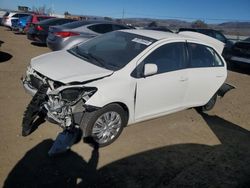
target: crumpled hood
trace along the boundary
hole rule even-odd
[[[82,82],[107,76],[111,75],[114,72],[107,69],[105,69],[90,63],[71,54],[67,51],[62,50],[62,51],[53,52],[41,55],[41,56],[36,57],[31,60],[31,66],[34,70],[51,79],[55,81],[57,81],[67,84],[65,83],[76,82]]]

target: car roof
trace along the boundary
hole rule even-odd
[[[32,14],[32,16],[41,17],[48,17],[55,18],[55,17],[47,15],[34,14]]]
[[[90,20],[84,21],[86,20],[82,20],[80,21],[76,21],[73,23],[68,23],[61,26],[61,27],[70,28],[72,29],[73,28],[79,27],[87,25],[96,24],[114,24],[121,25],[123,24],[121,24],[114,22],[102,20]],[[124,25],[122,26],[124,26],[127,27]]]
[[[55,23],[61,20],[70,20],[75,21],[73,19],[61,18],[51,18],[49,19],[43,20],[38,23],[43,24],[44,24],[44,25],[52,23]]]
[[[9,16],[10,14],[11,16],[15,14],[19,14],[28,15],[32,15],[30,13],[24,12],[10,12]]]
[[[169,32],[159,31],[155,30],[141,29],[130,29],[128,30],[122,30],[122,31],[135,34],[151,38],[158,40],[165,39],[169,39],[184,38],[188,38],[181,35]]]
[[[181,32],[177,34],[175,33],[166,32],[162,31],[150,30],[137,29],[139,30],[131,29],[128,30],[121,30],[122,32],[126,32],[143,36],[151,38],[158,40],[165,40],[163,39],[172,40],[181,39],[188,40],[190,41],[208,45],[209,46],[214,48],[217,52],[221,54],[225,44],[218,40],[203,34],[195,32],[187,31]]]

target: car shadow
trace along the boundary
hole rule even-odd
[[[20,32],[12,32],[16,35],[26,35],[26,33]]]
[[[46,43],[32,42],[30,43],[34,46],[41,47],[47,47],[47,44]]]
[[[9,174],[4,184],[4,188],[11,187],[94,187],[176,187],[244,187],[246,188],[250,186],[250,165],[249,161],[250,155],[250,132],[235,124],[217,116],[212,116],[201,112],[201,116],[222,144],[212,146],[192,143],[172,145],[147,151],[130,156],[108,164],[97,170],[97,166],[99,159],[99,153],[98,148],[93,149],[90,160],[86,160],[73,151],[68,152],[55,158],[48,157],[47,152],[53,143],[52,140],[45,140],[26,153],[24,157],[19,161]]]
[[[4,52],[0,51],[0,63],[3,63],[9,60],[13,57],[11,54]]]
[[[86,186],[88,187],[94,183],[93,177],[97,178],[97,166],[99,157],[99,153],[98,149],[93,149],[91,159],[87,162],[79,155],[73,151],[69,151],[63,154],[53,157],[49,157],[48,152],[53,143],[52,139],[48,139],[43,141],[25,154],[25,155],[12,170],[8,176],[4,184],[4,187],[14,188],[15,187],[25,188],[44,187],[48,188],[61,187],[76,187],[80,181],[84,180]]]

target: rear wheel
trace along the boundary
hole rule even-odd
[[[93,142],[93,144],[100,146],[98,147],[103,147],[108,145],[115,141],[118,138],[127,122],[127,114],[120,105],[116,104],[110,104],[96,111],[92,112],[86,112],[81,123],[81,127],[86,136]]]

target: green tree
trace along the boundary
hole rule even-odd
[[[104,17],[104,20],[110,21],[114,20],[112,18],[108,17]]]
[[[207,28],[208,26],[204,21],[200,20],[197,20],[193,22],[191,26],[193,27],[191,28]]]
[[[152,22],[148,24],[148,27],[157,27],[157,22],[156,21],[152,21]]]

